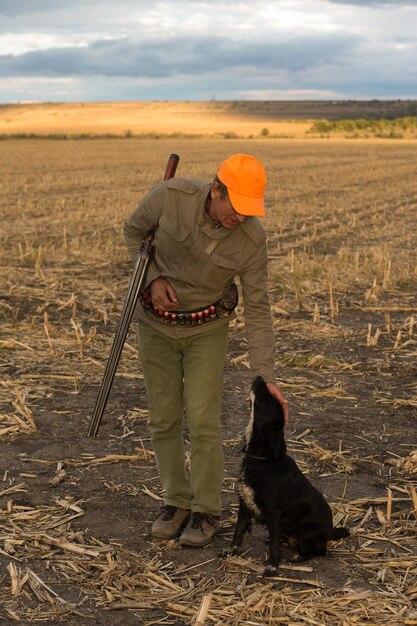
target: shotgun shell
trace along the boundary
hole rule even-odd
[[[170,314],[168,311],[165,311],[163,315],[164,315],[164,320],[165,322],[169,322]]]
[[[195,312],[192,312],[190,316],[190,321],[191,325],[195,325],[197,321],[197,316]]]
[[[216,310],[214,305],[211,305],[209,310],[210,318],[211,319],[215,319],[216,317]]]
[[[204,322],[208,321],[209,317],[209,309],[205,309],[204,312]]]
[[[198,324],[202,324],[203,322],[203,312],[199,311],[197,314],[197,322]]]
[[[177,314],[175,313],[171,313],[171,318],[170,320],[171,324],[177,324]]]
[[[184,325],[184,314],[181,314],[181,313],[177,315],[177,320],[180,325]]]

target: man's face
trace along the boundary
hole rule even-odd
[[[222,199],[219,188],[216,182],[213,182],[211,189],[211,202],[210,213],[211,217],[225,228],[230,229],[234,228],[246,220],[246,216],[236,212],[232,205],[228,196]]]

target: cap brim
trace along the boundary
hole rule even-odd
[[[228,192],[231,203],[236,212],[243,215],[248,216],[255,216],[264,217],[265,215],[264,199],[260,198],[250,197],[239,194],[228,188]]]

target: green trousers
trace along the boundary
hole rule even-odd
[[[147,395],[149,412],[149,429],[163,491],[164,503],[194,511],[205,512],[218,516],[221,511],[221,492],[224,467],[220,417],[223,385],[223,372],[228,340],[228,325],[185,338],[175,338],[169,337],[140,322],[139,327],[139,351]],[[183,432],[184,410],[186,418],[191,446],[191,467],[189,474],[186,469]]]

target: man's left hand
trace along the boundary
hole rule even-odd
[[[284,418],[284,426],[287,426],[289,422],[289,417],[288,402],[283,394],[279,388],[275,383],[266,383],[266,386],[270,394],[276,398],[280,403],[283,410]]]

